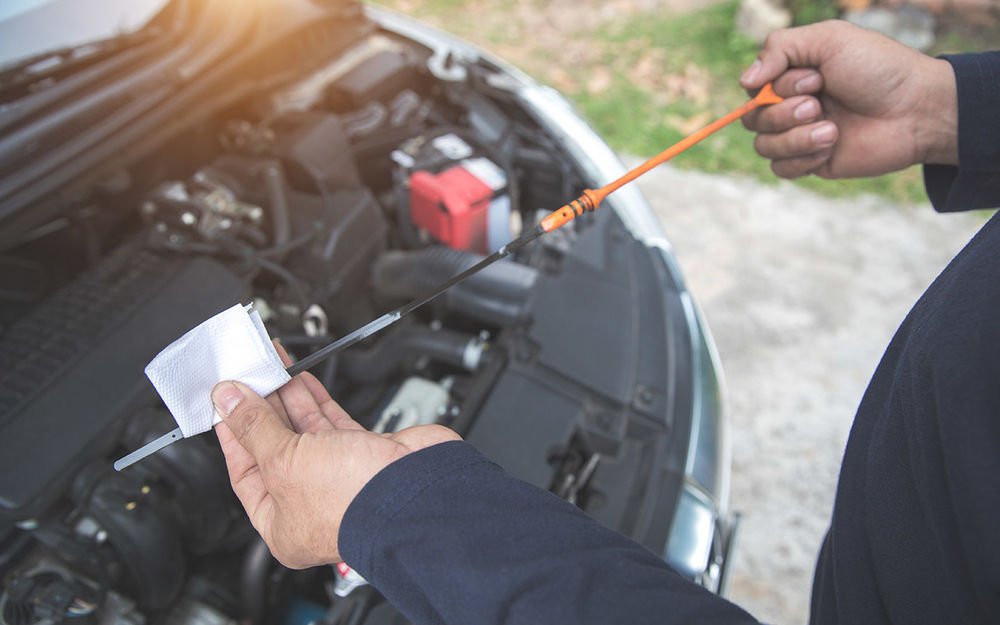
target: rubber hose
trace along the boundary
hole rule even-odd
[[[271,210],[271,218],[273,226],[273,236],[272,247],[280,247],[287,243],[290,237],[290,220],[288,202],[285,190],[284,178],[281,169],[276,165],[272,164],[263,170],[263,176]]]
[[[427,357],[432,360],[457,367],[466,368],[465,356],[468,345],[475,340],[472,336],[446,330],[435,331],[425,327],[407,327],[391,332],[372,348],[365,351],[357,351],[347,350],[340,354],[338,368],[339,375],[354,382],[369,382],[383,378],[411,357]],[[486,357],[489,352],[484,350],[482,357]]]
[[[525,318],[525,302],[535,283],[538,273],[534,268],[506,259],[493,264],[450,289],[442,298],[446,308],[492,324],[507,325]],[[483,256],[441,246],[436,246],[413,251],[389,251],[380,256],[373,267],[373,285],[377,292],[396,298],[411,298],[425,294],[449,278],[478,262]]]
[[[240,586],[240,592],[243,615],[251,625],[257,625],[263,622],[267,591],[267,579],[274,562],[267,544],[262,539],[256,538],[246,552],[241,573]]]

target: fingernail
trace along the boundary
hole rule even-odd
[[[216,386],[212,393],[212,400],[218,411],[224,416],[228,416],[244,398],[244,396],[240,389],[230,382],[226,382]]]
[[[818,145],[825,145],[833,142],[835,134],[835,127],[831,124],[824,124],[811,132],[810,137],[813,142]]]
[[[793,114],[796,120],[805,121],[814,119],[818,113],[818,103],[814,100],[808,100],[801,103],[794,109]]]
[[[744,73],[741,77],[739,81],[743,84],[751,83],[760,71],[762,65],[760,60],[756,59],[751,65]]]
[[[820,88],[821,82],[821,78],[819,75],[813,74],[801,79],[795,83],[793,89],[799,94],[816,92]]]

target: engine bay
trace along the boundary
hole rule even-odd
[[[237,302],[254,303],[272,336],[298,359],[465,269],[592,184],[553,136],[496,79],[498,68],[442,56],[386,31],[365,27],[343,52],[316,71],[190,123],[149,153],[90,182],[58,215],[9,239],[0,252],[0,618],[4,625],[40,623],[392,623],[405,621],[346,565],[291,572],[275,563],[232,494],[218,444],[211,434],[182,441],[117,474],[111,461],[175,427],[141,370],[154,354],[194,325]],[[435,422],[449,426],[510,472],[575,503],[600,521],[661,553],[669,535],[690,437],[690,332],[668,269],[610,210],[586,216],[462,283],[399,323],[312,370],[340,404],[364,426],[382,432]]]

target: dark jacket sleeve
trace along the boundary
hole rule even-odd
[[[929,198],[936,209],[942,212],[1000,207],[1000,51],[971,54],[947,55],[943,57],[951,63],[956,77],[958,104],[959,163],[958,167],[941,165],[925,165],[924,178]]]
[[[631,540],[600,525],[568,502],[511,476],[463,442],[447,442],[410,454],[383,470],[359,494],[348,509],[339,534],[340,551],[346,562],[361,574],[407,617],[417,624],[574,623],[740,624],[757,622],[743,610],[677,575],[663,560]]]

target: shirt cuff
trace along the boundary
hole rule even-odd
[[[942,212],[1000,207],[1000,51],[968,54],[946,55],[941,57],[949,62],[955,72],[958,104],[958,140],[959,166],[925,165],[924,180],[928,195],[935,209]]]
[[[346,563],[357,571],[370,582],[378,537],[384,525],[425,490],[443,478],[451,476],[473,465],[483,464],[496,465],[483,456],[471,445],[463,441],[451,441],[437,444],[409,454],[389,465],[370,480],[350,504],[342,521],[338,536],[338,551]]]

